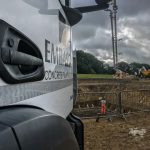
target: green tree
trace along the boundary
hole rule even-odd
[[[104,73],[103,62],[99,61],[96,57],[88,53],[83,52],[85,51],[79,50],[77,52],[77,65],[78,73],[85,74],[83,73],[87,74],[91,74]]]
[[[130,71],[130,65],[128,63],[124,62],[120,62],[117,64],[117,68],[124,72],[129,73]]]
[[[108,65],[109,64],[104,64],[104,62],[100,61],[94,56],[81,50],[78,50],[77,53],[77,65],[78,73],[83,74],[114,74],[115,72],[114,68]],[[134,62],[130,64],[129,64],[126,62],[120,62],[117,64],[117,68],[125,72],[131,74],[135,74],[133,73],[138,72],[138,70],[144,66],[146,69],[150,69],[150,65],[146,64],[145,64]]]

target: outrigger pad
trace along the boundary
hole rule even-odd
[[[2,124],[6,124],[11,128],[6,130],[4,126],[4,130],[0,128],[0,150],[20,150],[16,148],[13,149],[15,146],[17,140],[18,147],[22,150],[79,150],[79,146],[78,145],[72,129],[69,123],[64,119],[56,115],[46,112],[42,110],[31,108],[9,108],[0,111],[0,121]],[[9,133],[5,135],[7,136],[1,137],[5,133],[1,131],[6,131]],[[7,147],[2,146],[7,144]],[[16,141],[12,141],[15,139]],[[11,149],[9,148],[12,147]]]

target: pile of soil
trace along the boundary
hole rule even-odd
[[[112,118],[112,122],[110,122],[105,119],[100,119],[98,123],[96,123],[95,119],[89,119],[83,120],[85,128],[85,150],[150,150],[150,112],[145,112],[147,113],[142,112],[142,113],[131,114],[127,116],[126,117],[126,122],[124,119],[120,118]],[[135,132],[136,133],[130,134],[131,130],[139,131],[139,132],[143,131],[145,132],[141,135]]]

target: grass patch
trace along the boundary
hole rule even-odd
[[[106,74],[78,74],[78,78],[80,79],[89,78],[89,79],[92,78],[97,78],[110,79],[112,78],[112,75]]]

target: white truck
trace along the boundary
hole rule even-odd
[[[82,18],[82,13],[84,13],[109,8],[109,0],[96,0],[96,5],[92,6],[73,8],[71,8],[71,2],[68,0],[0,0],[0,150],[79,150],[83,150],[83,124],[78,118],[71,114],[76,97],[76,72],[73,73],[73,62],[72,37],[71,27],[79,22]]]

